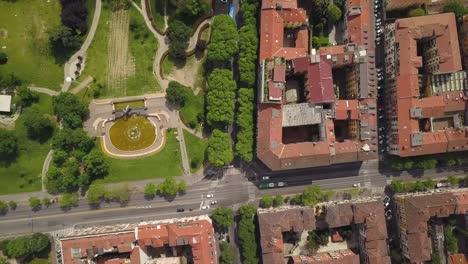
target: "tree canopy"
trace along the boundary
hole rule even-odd
[[[172,20],[169,24],[167,35],[169,42],[169,55],[175,58],[184,58],[186,55],[186,50],[189,44],[189,40],[191,36],[192,29],[179,20]]]
[[[88,154],[84,157],[84,161],[85,169],[86,172],[90,178],[90,180],[101,178],[107,175],[109,171],[109,165],[103,154],[100,150],[93,150]]]
[[[236,153],[241,159],[247,162],[251,162],[253,160],[254,150],[254,121],[253,117],[254,113],[254,90],[249,88],[240,88],[238,95],[238,113],[236,123],[238,127],[237,139],[235,147]]]
[[[31,236],[26,236],[18,237],[12,240],[8,241],[6,248],[6,255],[12,258],[18,258],[22,257],[39,255],[49,248],[50,242],[47,235],[40,233],[36,233]]]
[[[454,13],[456,17],[461,17],[466,14],[468,14],[468,8],[465,8],[463,2],[459,0],[453,0],[444,5],[443,10],[443,12],[449,13],[447,12],[452,12]]]
[[[81,40],[80,36],[75,34],[75,33],[71,28],[61,25],[59,25],[50,29],[48,33],[49,37],[50,44],[53,50],[73,50],[79,48],[81,44]]]
[[[20,106],[25,107],[27,107],[33,104],[34,103],[38,102],[39,98],[39,96],[37,92],[35,92],[28,88],[23,86],[16,89],[16,96],[18,96],[19,100],[18,102]]]
[[[233,122],[235,102],[235,97],[236,83],[233,79],[232,72],[226,69],[214,69],[208,78],[208,92],[206,96],[207,106],[207,116],[206,114],[207,123],[212,126],[217,124],[224,125],[228,125]]]
[[[17,157],[18,151],[18,139],[14,132],[5,130],[4,129],[0,129],[0,160],[3,161],[9,161],[13,160]]]
[[[420,8],[422,7],[418,7],[416,8],[410,9],[408,12],[408,16],[411,17],[424,16],[426,14],[424,10],[424,9]]]
[[[94,141],[90,138],[87,135],[82,129],[75,129],[73,130],[68,128],[64,128],[54,135],[52,139],[52,148],[55,150],[60,150],[64,151],[68,153],[72,153],[73,151],[78,150],[86,153],[90,152],[94,145]]]
[[[180,106],[184,106],[187,99],[187,92],[191,92],[189,87],[187,87],[175,81],[170,81],[166,90],[166,97],[168,101],[172,103]]]
[[[52,136],[53,130],[54,129],[52,121],[48,118],[40,111],[38,107],[34,106],[27,109],[23,112],[24,121],[24,125],[26,129],[27,134],[29,138],[42,142],[46,141],[48,139]]]
[[[185,192],[186,190],[186,183],[177,183],[174,177],[170,176],[166,176],[164,181],[160,182],[157,186],[157,192],[161,195],[169,197],[173,197],[176,196],[178,192]]]
[[[0,65],[6,64],[8,61],[8,57],[6,53],[4,52],[0,52]]]
[[[215,129],[210,137],[208,141],[207,154],[208,159],[211,164],[217,167],[220,167],[228,165],[232,162],[233,158],[232,145],[232,141],[230,135],[219,130]]]
[[[150,198],[154,197],[154,196],[156,192],[156,187],[154,183],[147,183],[145,186],[144,193],[145,197],[149,197]]]
[[[264,208],[268,208],[273,206],[273,197],[270,195],[265,195],[261,198],[260,202],[260,206]]]
[[[88,114],[88,110],[86,104],[81,101],[79,97],[73,94],[69,93],[61,93],[53,98],[53,105],[54,111],[57,116],[62,119],[64,126],[72,129],[76,128],[80,128],[84,119],[85,119]]]
[[[2,72],[0,72],[0,87],[14,87],[19,86],[22,84],[22,80],[17,76],[11,73],[9,74],[2,74]]]
[[[240,207],[239,211],[241,219],[238,226],[238,233],[239,237],[240,249],[242,259],[242,263],[247,264],[255,264],[259,263],[258,248],[257,240],[255,234],[256,231],[255,221],[256,208],[249,204],[245,204]]]
[[[330,4],[327,8],[328,19],[329,23],[333,24],[337,22],[342,17],[342,13],[341,8],[334,4]]]
[[[230,264],[234,263],[234,252],[229,243],[225,241],[222,241],[220,244],[221,253],[220,262],[222,264]]]
[[[231,209],[221,206],[213,210],[211,217],[213,220],[216,228],[220,230],[225,231],[231,226],[234,224],[234,213]]]
[[[224,14],[215,16],[212,26],[212,30],[210,42],[208,45],[208,60],[211,61],[225,62],[229,62],[238,51],[238,33],[236,25],[234,20],[229,15]]]

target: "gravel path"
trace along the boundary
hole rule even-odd
[[[60,93],[59,92],[52,90],[48,88],[39,87],[31,86],[27,88],[31,89],[30,90],[41,93],[46,94],[52,96],[56,96]]]

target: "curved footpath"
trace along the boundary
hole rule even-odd
[[[93,39],[97,29],[101,12],[102,2],[101,0],[96,0],[96,5],[92,22],[91,28],[90,28],[86,38],[80,49],[73,55],[71,57],[65,64],[64,69],[64,82],[62,88],[62,92],[67,92],[71,84],[65,80],[68,75],[70,66],[71,66],[78,57],[79,56],[85,57],[86,55],[87,50],[89,47]]]

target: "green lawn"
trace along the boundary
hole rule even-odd
[[[0,194],[8,194],[22,192],[40,191],[41,187],[41,180],[40,176],[45,158],[50,148],[50,140],[42,144],[27,138],[22,117],[21,115],[16,122],[15,132],[19,140],[19,154],[17,160],[6,167],[0,166]],[[40,93],[40,100],[38,104],[40,111],[44,113],[52,114],[52,97]]]
[[[194,93],[190,93],[190,95],[187,99],[185,106],[180,109],[180,117],[183,122],[188,126],[194,129],[200,128],[199,127],[199,116],[203,117],[204,105],[204,96],[202,92],[201,92],[197,95],[192,94]]]
[[[56,90],[60,89],[60,84],[63,83],[63,62],[57,62],[51,53],[49,48],[48,31],[52,27],[60,25],[60,11],[61,7],[58,0],[44,1],[34,0],[36,1],[0,1],[0,29],[5,29],[7,32],[7,38],[0,38],[0,47],[6,46],[6,48],[0,50],[7,53],[9,57],[9,62],[5,65],[1,66],[3,72],[13,72],[21,78],[27,84],[50,88]]]
[[[162,67],[162,71],[165,76],[170,74],[174,69],[175,65],[174,59],[169,56],[166,56],[163,60]]]
[[[203,162],[205,159],[205,151],[207,147],[208,143],[209,142],[205,139],[200,138],[192,134],[188,131],[184,129],[184,137],[186,145],[188,156],[190,161],[191,171],[192,173],[197,171],[203,164]]]
[[[159,152],[148,157],[128,160],[129,159],[123,159],[107,158],[110,164],[110,172],[108,176],[103,179],[95,181],[99,183],[112,183],[147,179],[154,178],[161,178],[167,176],[178,176],[182,175],[181,157],[179,144],[173,130],[168,130],[166,134],[166,143],[163,149]]]
[[[164,31],[165,27],[164,16],[164,4],[165,0],[150,0],[150,6],[153,19],[153,21],[157,29],[161,31]]]
[[[123,96],[140,95],[146,93],[153,93],[159,91],[160,87],[153,74],[153,61],[158,45],[158,43],[147,27],[141,14],[132,6],[128,11],[130,14],[130,24],[135,24],[136,30],[129,31],[128,48],[129,53],[135,64],[135,74],[127,78],[126,82],[127,84],[124,90],[112,90],[108,88],[106,79],[108,67],[108,44],[110,33],[112,12],[109,3],[103,1],[103,5],[97,31],[87,54],[87,59],[85,68],[81,76],[78,81],[81,82],[89,75],[93,76],[95,80],[89,87],[94,91],[102,86],[99,97],[106,98]]]
[[[141,108],[145,107],[145,105],[144,100],[138,100],[136,101],[131,101],[116,103],[114,103],[114,106],[115,110],[125,109],[128,105],[131,108]]]
[[[91,27],[94,14],[96,5],[96,1],[94,0],[86,0],[86,2],[85,2],[88,12],[87,21],[87,28],[90,29]]]

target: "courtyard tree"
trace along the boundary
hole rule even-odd
[[[444,5],[443,10],[443,12],[447,13],[452,12],[454,13],[456,17],[461,17],[466,14],[468,14],[468,8],[465,8],[465,7],[462,1],[458,0],[452,0]]]
[[[314,205],[320,202],[326,201],[329,198],[330,194],[324,193],[319,185],[312,185],[305,188],[302,195],[302,204],[307,206],[310,205]]]
[[[412,17],[423,16],[426,14],[424,10],[424,9],[420,8],[422,7],[418,7],[416,8],[410,9],[408,12],[408,17]]]
[[[16,210],[17,207],[17,203],[14,201],[10,201],[9,200],[8,205],[11,211],[12,209],[13,211]]]
[[[91,184],[88,190],[87,195],[88,204],[95,206],[99,205],[100,203],[104,198],[107,191],[104,189],[103,185],[99,184]]]
[[[153,183],[147,183],[145,186],[144,193],[145,197],[149,198],[153,198],[155,196],[156,190],[156,185]]]
[[[80,98],[74,94],[68,93],[61,93],[53,98],[53,106],[55,114],[61,119],[65,127],[72,128],[72,129],[76,128],[80,128],[84,119],[88,115],[88,110],[86,104],[82,102]]]
[[[36,140],[40,142],[44,142],[49,139],[52,135],[54,129],[52,121],[41,112],[36,106],[31,106],[33,107],[27,109],[23,112],[24,124],[28,137],[32,139]]]
[[[330,4],[327,8],[328,21],[329,23],[334,24],[342,17],[342,13],[341,8],[334,4]]]
[[[6,64],[8,61],[8,57],[6,53],[4,52],[0,52],[0,65]]]
[[[185,58],[186,54],[186,50],[189,44],[190,37],[191,35],[192,29],[179,20],[173,19],[169,24],[167,35],[169,42],[169,55],[175,58]]]
[[[231,209],[221,206],[219,207],[218,207],[214,210],[213,211],[210,217],[213,219],[215,226],[218,230],[225,231],[227,231],[228,228],[234,224],[234,213]]]
[[[206,96],[207,107],[207,114],[206,116],[207,122],[210,126],[221,125],[230,125],[233,121],[234,115],[235,99],[236,83],[233,79],[233,74],[230,70],[224,69],[214,69],[208,78],[208,92]]]
[[[406,190],[404,183],[403,184],[402,180],[392,180],[390,184],[390,190],[391,188],[392,192],[397,193],[405,192]]]
[[[108,175],[109,169],[109,165],[103,154],[100,150],[95,149],[88,154],[84,157],[84,162],[85,170],[91,181],[105,176]]]
[[[23,86],[16,89],[16,95],[19,99],[18,104],[23,107],[27,107],[39,101],[39,97],[38,93],[26,87]]]
[[[209,61],[214,62],[221,62],[223,63],[231,61],[234,55],[238,53],[238,33],[236,25],[234,19],[229,16],[225,14],[215,16],[213,21],[211,37],[210,42],[208,45],[208,53],[207,57]]]
[[[215,129],[210,137],[208,141],[207,152],[208,159],[211,164],[217,167],[220,167],[228,165],[232,162],[233,158],[232,147],[232,143],[230,135],[219,130]]]
[[[0,129],[0,161],[11,161],[15,159],[18,153],[18,139],[14,132],[5,130],[4,129]]]
[[[74,206],[78,205],[78,194],[76,193],[66,193],[62,195],[61,196],[59,199],[59,203],[60,207],[64,209],[68,209]]]
[[[73,129],[64,128],[54,135],[52,139],[52,148],[55,150],[61,150],[67,153],[71,153],[78,150],[84,153],[89,153],[93,149],[94,145],[94,141],[90,138],[87,135],[82,129],[77,129],[71,130]]]

